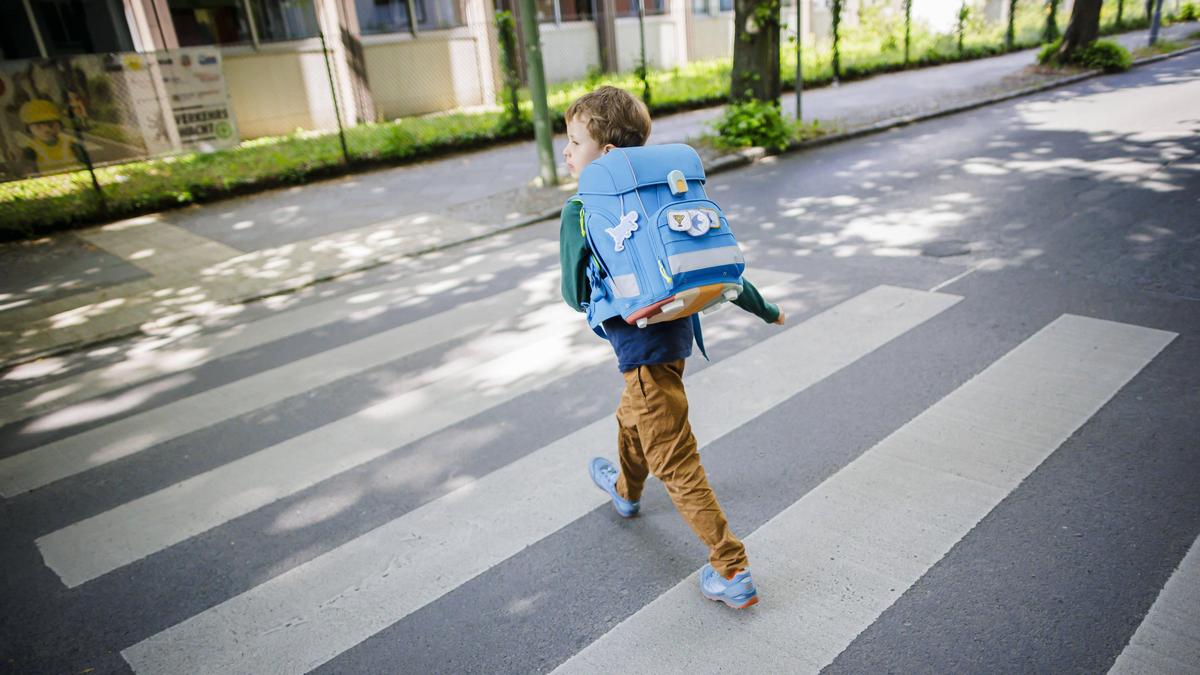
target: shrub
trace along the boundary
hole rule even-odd
[[[1194,21],[1200,18],[1200,11],[1195,4],[1190,2],[1182,4],[1176,17],[1181,21]]]
[[[1039,64],[1052,66],[1067,65],[1075,65],[1091,69],[1098,69],[1108,72],[1117,72],[1127,70],[1132,64],[1132,57],[1126,49],[1115,42],[1107,40],[1098,40],[1076,50],[1065,63],[1060,58],[1061,38],[1043,46],[1038,55],[1037,60]]]
[[[793,134],[789,123],[783,118],[778,103],[753,100],[728,105],[723,115],[715,124],[715,129],[723,143],[734,147],[759,146],[777,150],[786,148]]]
[[[1061,46],[1061,38],[1043,45],[1037,56],[1037,62],[1042,65],[1054,65],[1058,62],[1056,58]]]
[[[1100,69],[1106,72],[1117,72],[1129,69],[1132,64],[1132,58],[1128,50],[1115,42],[1107,40],[1098,40],[1079,49],[1073,54],[1072,61],[1087,68]]]

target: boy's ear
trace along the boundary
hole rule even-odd
[[[606,154],[611,150],[616,148],[617,147],[613,144],[610,143],[605,145],[602,149],[604,154]]]

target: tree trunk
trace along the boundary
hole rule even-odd
[[[1057,23],[1057,10],[1061,0],[1048,0],[1047,7],[1047,14],[1045,26],[1043,30],[1042,38],[1043,42],[1049,43],[1057,40],[1060,36],[1060,32]]]
[[[1013,49],[1015,38],[1015,15],[1017,0],[1009,0],[1006,34],[1005,39],[1005,47],[1007,51]]]
[[[735,35],[730,97],[734,103],[752,99],[777,102],[781,94],[780,51],[780,0],[735,0]]]
[[[1099,37],[1099,25],[1102,0],[1076,0],[1073,6],[1069,23],[1063,35],[1063,39],[1059,54],[1060,61],[1068,62],[1070,57],[1076,50],[1093,42]]]

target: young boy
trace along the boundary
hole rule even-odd
[[[700,587],[705,597],[739,609],[756,604],[757,596],[743,543],[729,531],[727,521],[707,481],[688,420],[688,405],[683,385],[684,360],[690,355],[694,336],[692,322],[687,318],[635,328],[618,316],[603,322],[603,328],[614,349],[626,383],[617,412],[619,472],[607,459],[594,458],[589,466],[592,480],[610,496],[619,515],[628,518],[637,514],[644,482],[651,473],[663,482],[679,513],[710,550],[709,563],[701,570]],[[589,163],[616,147],[644,146],[650,132],[651,119],[643,103],[619,88],[604,86],[579,98],[566,112],[568,143],[564,153],[569,173],[576,179]],[[563,300],[579,312],[591,296],[586,269],[591,255],[581,224],[581,203],[573,201],[563,210],[560,231]],[[764,300],[756,288],[743,278],[743,291],[734,303],[769,323],[784,324],[784,314],[778,307]]]

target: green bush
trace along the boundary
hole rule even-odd
[[[733,147],[759,146],[777,150],[785,150],[794,133],[789,124],[782,116],[778,103],[753,100],[727,105],[724,115],[717,120],[714,127],[723,143]]]
[[[1183,21],[1194,21],[1200,18],[1200,12],[1195,4],[1189,2],[1183,4],[1180,8],[1177,15],[1178,20]]]
[[[1055,65],[1057,62],[1057,54],[1061,47],[1061,39],[1057,39],[1044,45],[1040,50],[1037,56],[1037,62],[1041,65]]]
[[[1059,52],[1062,42],[1061,38],[1043,46],[1038,55],[1037,60],[1039,64],[1052,66],[1065,65],[1073,65],[1110,72],[1126,71],[1132,64],[1132,57],[1126,49],[1115,42],[1107,40],[1098,40],[1076,50],[1065,63],[1061,61]]]
[[[1129,69],[1132,64],[1132,58],[1128,50],[1115,42],[1107,40],[1098,40],[1077,50],[1073,56],[1072,61],[1087,68],[1098,69],[1108,72],[1117,72]]]

